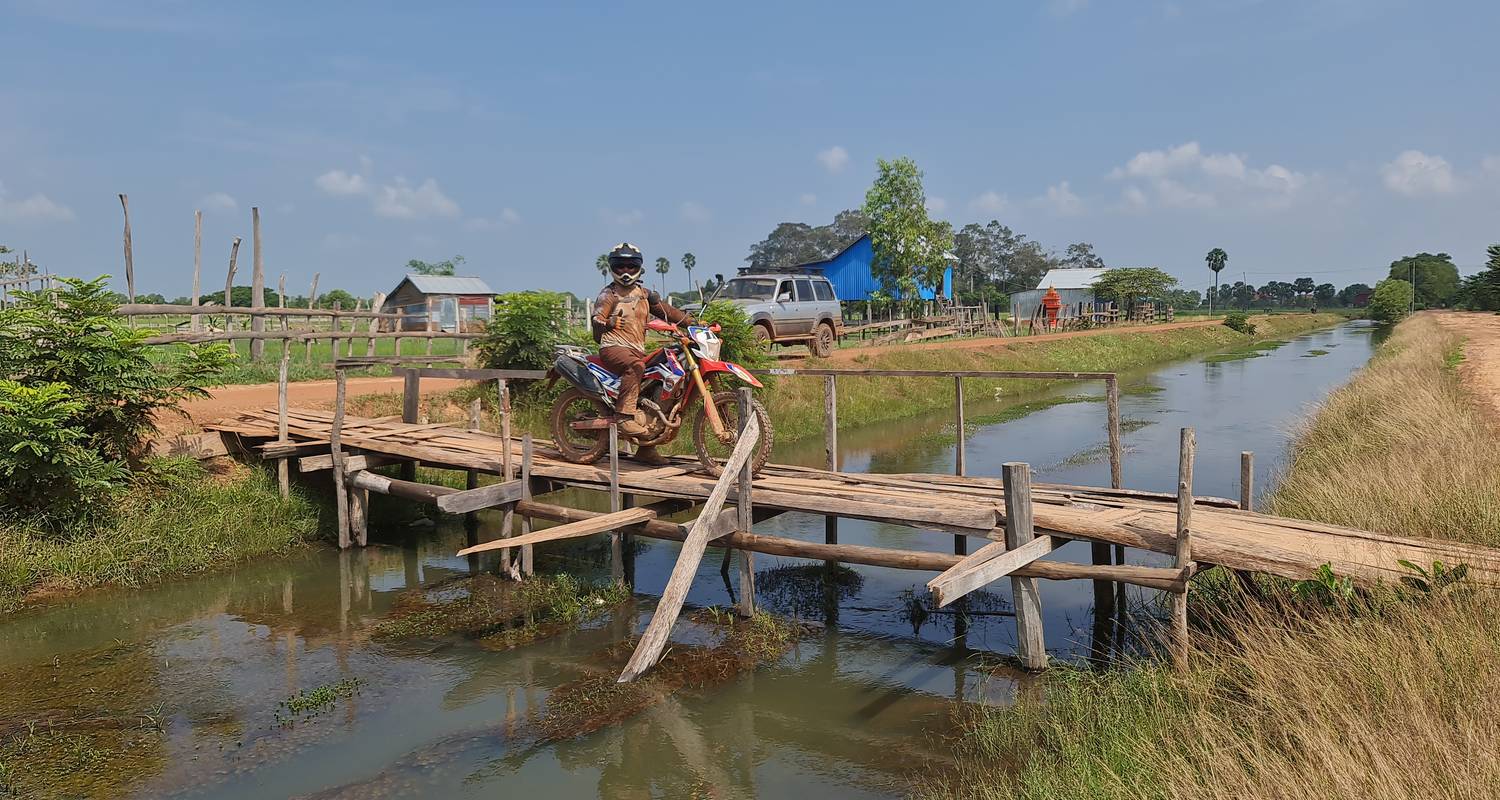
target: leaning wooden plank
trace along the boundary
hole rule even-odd
[[[738,473],[748,460],[761,434],[757,417],[752,415],[740,434],[735,447],[706,503],[684,542],[669,580],[646,631],[618,680],[623,683],[635,680],[658,661],[680,611],[707,544],[716,533],[713,526],[723,507],[731,486],[737,482]]]
[[[348,483],[353,486],[382,494],[435,504],[438,500],[447,495],[461,493],[463,490],[391,478],[368,471],[360,471],[349,476]]]
[[[927,583],[939,608],[944,607],[959,598],[998,579],[1009,575],[1017,569],[1050,553],[1068,541],[1060,537],[1041,536],[1014,550],[1006,550],[1001,542],[988,545],[979,552],[990,551],[989,557],[977,563],[957,566]]]
[[[360,471],[400,463],[408,459],[398,457],[365,454],[361,455],[345,456],[346,468],[351,471]],[[315,472],[332,468],[332,459],[330,454],[305,457],[298,459],[298,472]]]
[[[523,483],[519,480],[510,480],[442,496],[437,499],[437,505],[440,510],[451,513],[465,513],[515,502],[523,496]]]
[[[489,541],[460,550],[456,555],[461,556],[498,549],[513,548],[556,540],[584,537],[655,519],[658,514],[649,508],[631,508],[596,517],[518,536]]]

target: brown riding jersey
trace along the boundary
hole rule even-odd
[[[657,293],[639,285],[623,289],[612,282],[601,291],[595,302],[594,315],[591,321],[594,334],[601,347],[625,347],[644,354],[647,323],[652,314],[676,325],[688,318],[687,314],[664,301]]]

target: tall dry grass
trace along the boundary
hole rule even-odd
[[[1118,673],[1051,672],[1039,692],[1011,707],[971,708],[956,747],[968,769],[920,791],[927,796],[994,798],[1500,798],[1500,616],[1494,613],[1500,592],[1459,583],[1434,596],[1412,593],[1399,601],[1313,611],[1306,602],[1199,609],[1216,635],[1199,637],[1190,669],[1179,673],[1152,662]],[[1328,399],[1307,426],[1272,507],[1281,513],[1417,536],[1436,535],[1490,544],[1500,542],[1500,456],[1493,451],[1497,433],[1460,386],[1454,368],[1462,343],[1422,316],[1403,323],[1362,373]]]

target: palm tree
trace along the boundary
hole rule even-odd
[[[655,263],[655,269],[661,276],[662,295],[666,296],[665,281],[665,276],[668,272],[671,265],[669,260],[664,257],[658,257]]]
[[[602,276],[607,276],[610,270],[609,263],[609,258],[608,254],[601,254],[596,260],[596,268]]]
[[[1219,272],[1225,268],[1227,260],[1227,253],[1221,248],[1216,247],[1209,251],[1206,257],[1206,261],[1210,269],[1214,275],[1214,288],[1213,292],[1210,296],[1210,313],[1212,313],[1217,293]]]
[[[689,285],[687,290],[692,291],[693,285],[691,274],[696,265],[696,258],[691,252],[683,253],[680,262],[687,274]]]

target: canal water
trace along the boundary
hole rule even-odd
[[[928,574],[866,567],[828,572],[821,564],[757,555],[758,600],[769,610],[809,622],[809,631],[779,663],[706,690],[681,690],[624,721],[572,740],[543,744],[527,733],[552,688],[576,679],[600,650],[642,628],[677,554],[677,544],[643,539],[636,554],[637,600],[608,619],[530,646],[498,653],[470,640],[372,642],[370,630],[411,587],[437,585],[469,574],[470,562],[452,555],[465,541],[461,525],[375,520],[380,546],[342,554],[322,548],[145,590],[97,592],[0,621],[0,720],[31,714],[27,698],[64,695],[141,719],[153,734],[135,737],[128,755],[86,767],[130,797],[669,797],[900,796],[920,771],[946,766],[942,742],[956,698],[1002,703],[1028,684],[1001,659],[1015,647],[1008,581],[970,597],[966,614],[934,613],[922,590]],[[1356,321],[1251,350],[1190,359],[1121,376],[1125,486],[1172,492],[1180,426],[1197,429],[1196,493],[1237,498],[1240,451],[1256,452],[1256,487],[1272,487],[1300,418],[1369,359],[1374,329]],[[969,404],[968,473],[998,475],[1002,461],[1028,461],[1038,481],[1108,486],[1103,386],[1067,383],[1037,394]],[[1053,658],[1080,662],[1137,647],[1160,598],[1145,591],[1127,596],[1128,625],[1095,625],[1090,582],[1041,582],[1048,648]],[[955,431],[948,413],[840,433],[841,467],[852,472],[951,472]],[[952,535],[846,520],[840,523],[840,542],[910,549],[950,549]],[[585,542],[538,549],[539,567],[607,579],[607,548]],[[279,704],[301,691],[358,678],[359,686],[324,713],[295,719]],[[694,606],[728,605],[735,587],[720,574],[721,551],[709,550],[688,600]],[[822,540],[822,517],[789,513],[756,526],[757,532]],[[821,442],[779,447],[779,461],[819,464]],[[1054,557],[1087,561],[1088,546],[1074,543]],[[1011,409],[1023,401],[1036,410],[1018,418]],[[1160,563],[1132,550],[1133,563]]]

